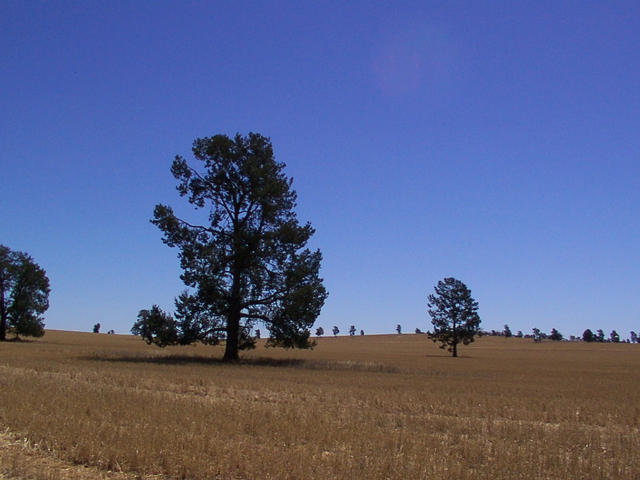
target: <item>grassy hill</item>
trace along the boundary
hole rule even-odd
[[[157,349],[132,336],[51,331],[35,342],[0,343],[0,478],[184,478],[201,479],[388,478],[392,479],[637,478],[640,474],[640,381],[640,346],[627,344],[590,344],[484,337],[460,350],[460,358],[454,359],[420,334],[320,338],[314,351],[267,350],[262,342],[237,365],[221,364],[222,348],[197,346]]]

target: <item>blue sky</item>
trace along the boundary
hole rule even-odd
[[[399,322],[406,331],[430,328],[425,299],[439,279],[452,275],[466,283],[478,301],[484,329],[558,329],[567,336],[588,328],[617,329],[623,337],[640,328],[640,134],[640,4],[636,2],[203,2],[41,2],[12,0],[0,4],[0,243],[30,253],[48,273],[52,286],[46,327],[87,331],[98,321],[106,329],[128,332],[139,310],[156,303],[169,310],[182,287],[175,251],[162,244],[160,232],[149,222],[155,203],[168,203],[186,217],[191,214],[168,169],[175,153],[188,156],[195,137],[256,131],[272,138],[277,160],[285,162],[299,196],[298,215],[317,229],[312,243],[324,253],[322,275],[330,294],[317,325],[347,330],[350,323],[368,333],[391,333]]]

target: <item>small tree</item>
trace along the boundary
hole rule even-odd
[[[161,310],[157,305],[153,305],[151,309],[144,309],[139,311],[138,319],[134,324],[131,330],[132,334],[141,336],[148,344],[154,344],[163,347],[180,343],[176,320],[170,315]]]
[[[632,343],[637,343],[638,341],[638,336],[635,331],[631,331],[630,334],[630,338]]]
[[[610,341],[614,343],[618,343],[620,342],[620,338],[618,332],[617,334],[616,330],[612,330],[612,331],[610,334]]]
[[[598,328],[596,336],[596,341],[601,343],[605,341],[605,335],[603,330]]]
[[[554,341],[561,341],[563,338],[563,336],[557,329],[553,328],[550,333],[549,338]]]
[[[511,337],[512,337],[512,333],[508,325],[509,324],[505,324],[504,326],[503,335],[508,338]]]
[[[365,334],[364,330],[360,330],[360,335],[362,336],[366,335]]]
[[[432,319],[433,331],[427,334],[432,341],[441,343],[440,348],[446,348],[451,352],[453,357],[457,357],[457,347],[460,342],[466,345],[474,341],[474,336],[479,332],[480,318],[477,312],[479,303],[472,298],[471,292],[462,281],[449,277],[438,282],[438,286],[434,287],[435,293],[428,296],[428,312]]]
[[[351,325],[349,329],[349,335],[351,336],[355,336],[356,332],[356,327],[353,325]]]
[[[6,340],[7,331],[11,329],[18,337],[19,335],[39,337],[44,335],[44,320],[41,315],[48,309],[49,305],[48,297],[50,292],[49,281],[44,270],[27,254],[23,252],[14,252],[4,245],[0,245],[0,341]]]
[[[336,336],[338,335],[340,331],[338,327],[336,326],[334,326],[332,330],[332,331],[335,337]]]
[[[255,337],[257,340],[261,338],[261,333],[260,329],[256,329],[255,333]]]
[[[415,330],[415,334],[421,334],[424,333],[420,330],[422,329],[417,328]]]
[[[100,332],[101,324],[99,323],[95,323],[93,327],[93,333],[98,333]]]
[[[400,324],[398,324],[396,328],[396,330],[397,334],[401,334],[402,332],[402,328]]]
[[[594,342],[596,338],[595,337],[593,333],[590,329],[586,329],[583,333],[582,338],[583,341],[588,342]]]
[[[543,335],[539,329],[534,327],[532,330],[533,338],[534,342],[541,342],[542,338]]]
[[[520,330],[518,330],[516,334],[517,339],[518,338],[522,338],[523,336],[523,332]]]
[[[318,327],[316,330],[316,336],[318,336],[319,337],[324,335],[324,329],[322,327]]]

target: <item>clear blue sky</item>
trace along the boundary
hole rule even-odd
[[[312,243],[324,252],[322,275],[330,294],[317,325],[362,328],[368,333],[391,333],[399,322],[406,331],[430,328],[425,299],[439,279],[452,275],[466,283],[478,301],[484,329],[558,329],[567,336],[588,328],[616,329],[623,337],[640,328],[640,7],[639,1],[297,2],[45,2],[10,0],[0,2],[0,243],[30,253],[48,273],[52,286],[46,327],[87,331],[98,321],[105,328],[127,333],[139,310],[156,303],[169,310],[182,287],[175,251],[162,244],[160,232],[149,222],[155,203],[167,203],[189,216],[185,200],[178,197],[169,167],[175,153],[188,156],[195,137],[253,131],[271,137],[278,160],[286,163],[299,197],[298,216],[318,229]]]

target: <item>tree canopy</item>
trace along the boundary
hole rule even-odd
[[[297,196],[292,187],[292,180],[284,174],[285,164],[275,161],[271,141],[256,132],[243,136],[238,134],[233,138],[224,135],[195,139],[192,150],[196,165],[190,165],[182,156],[176,156],[170,170],[178,182],[177,190],[196,209],[208,209],[206,221],[188,221],[178,217],[170,206],[160,204],[155,207],[152,221],[163,233],[163,243],[178,249],[183,281],[190,288],[177,297],[175,319],[163,312],[142,310],[132,331],[159,345],[191,343],[197,341],[210,344],[226,341],[224,360],[236,360],[240,349],[253,347],[256,340],[250,333],[257,322],[263,324],[269,332],[268,346],[308,348],[313,344],[309,341],[310,329],[319,314],[327,295],[319,272],[322,255],[319,250],[312,251],[305,246],[315,231],[309,223],[300,226],[294,210]]]
[[[550,331],[549,339],[553,340],[554,341],[559,341],[563,340],[563,336],[556,328],[552,328],[551,333]]]
[[[474,336],[479,332],[480,318],[477,312],[478,304],[471,296],[471,292],[463,282],[451,277],[440,280],[435,288],[435,294],[428,295],[428,312],[432,319],[433,332],[428,332],[428,338],[435,342],[441,342],[440,348],[445,348],[452,353],[452,357],[457,357],[457,346],[461,343],[467,345],[474,341]]]
[[[48,297],[50,292],[49,281],[44,270],[26,253],[13,251],[4,245],[0,245],[0,341],[4,341],[9,330],[13,331],[17,336],[21,335],[38,337],[44,335],[44,320],[42,315],[49,307]]]
[[[596,338],[592,331],[591,330],[587,328],[583,333],[582,337],[583,341],[588,342],[594,342]]]

